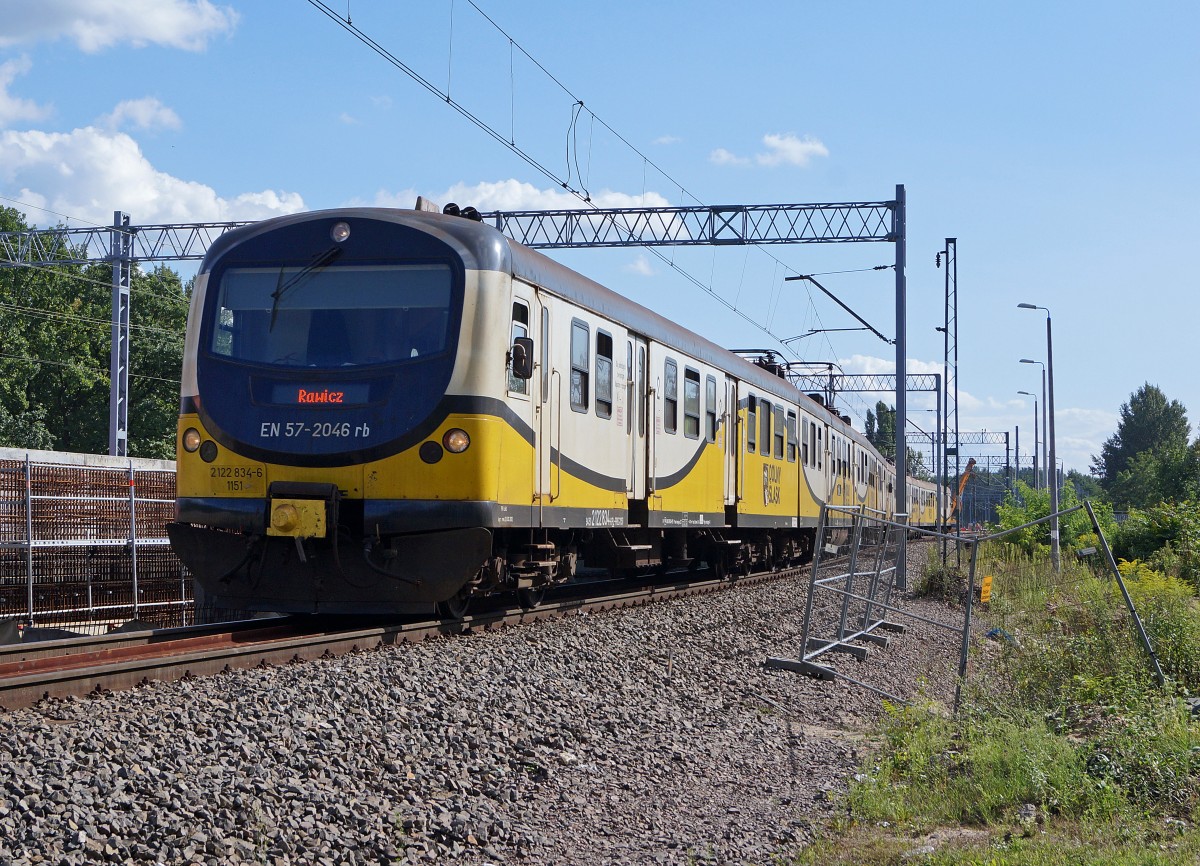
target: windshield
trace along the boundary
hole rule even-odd
[[[335,367],[391,363],[435,354],[447,348],[452,276],[447,264],[315,267],[311,265],[280,268],[230,268],[222,276],[213,319],[210,348],[214,354],[241,361],[292,367]]]

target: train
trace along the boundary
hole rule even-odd
[[[417,208],[340,208],[276,217],[228,231],[211,245],[195,278],[186,330],[177,439],[177,496],[169,540],[208,604],[236,610],[336,614],[465,613],[473,599],[507,592],[535,607],[549,587],[575,579],[584,568],[634,576],[706,568],[720,577],[776,568],[811,557],[822,503],[895,514],[895,469],[858,430],[817,396],[800,392],[777,363],[740,356],[500,233],[471,210],[418,204]],[[909,477],[906,510],[912,525],[934,526],[938,521],[935,484]]]

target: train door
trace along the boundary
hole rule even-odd
[[[539,503],[537,492],[539,433],[541,411],[542,391],[539,367],[542,341],[538,332],[542,311],[536,292],[531,286],[514,282],[509,346],[515,345],[517,338],[533,338],[534,364],[532,377],[527,379],[516,375],[511,364],[507,373],[507,406],[522,422],[516,427],[532,431],[531,450],[527,447],[516,450],[505,464],[500,475],[498,497],[519,526],[538,521],[538,515],[534,511]],[[534,496],[530,496],[531,486]]]
[[[627,376],[626,387],[627,403],[626,424],[627,450],[626,471],[627,492],[630,500],[643,500],[647,497],[648,413],[647,356],[648,346],[645,338],[630,334],[627,341]]]
[[[537,320],[536,346],[537,362],[534,380],[537,396],[534,429],[534,448],[536,456],[536,466],[534,474],[534,499],[539,508],[537,524],[545,526],[543,509],[552,502],[556,494],[554,487],[561,480],[554,476],[553,458],[556,451],[557,437],[561,437],[560,398],[560,374],[554,369],[550,299],[544,295],[537,297]]]

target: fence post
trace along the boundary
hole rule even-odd
[[[32,500],[31,490],[32,480],[31,465],[28,453],[26,453],[25,462],[25,497],[26,531],[25,547],[27,571],[28,625],[32,629],[34,622],[34,589],[33,542]]]
[[[851,595],[854,589],[855,575],[858,565],[858,555],[863,525],[863,513],[857,510],[851,515],[850,550],[849,563],[844,594],[842,604],[841,616],[837,633],[837,640],[841,641],[847,633],[847,622]]]
[[[1152,664],[1158,684],[1162,688],[1166,683],[1166,679],[1161,669],[1158,659],[1127,589],[1105,537],[1091,506],[1090,500],[1085,500],[1084,505],[1098,537],[1108,565],[1117,582],[1134,623],[1141,642]]]
[[[130,459],[128,480],[129,496],[130,524],[130,547],[132,578],[133,606],[133,619],[137,620],[139,616],[139,584],[137,546],[136,505],[136,491],[135,470]]]
[[[807,646],[809,627],[814,601],[814,597],[816,586],[816,577],[819,570],[827,523],[827,504],[821,503],[814,544],[812,568],[812,578],[809,583],[805,607],[805,612],[800,639],[800,645],[802,649]]]
[[[971,632],[971,628],[977,560],[980,544],[976,541],[971,544],[972,548],[969,570],[969,575],[965,608],[965,617],[960,657],[959,674],[955,690],[954,711],[956,715],[960,707],[962,686],[966,679]]]

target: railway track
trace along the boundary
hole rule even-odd
[[[446,635],[460,634],[571,614],[621,608],[798,576],[803,566],[730,579],[699,575],[700,579],[632,587],[620,581],[618,591],[596,594],[597,589],[614,587],[606,581],[564,588],[532,610],[515,605],[499,606],[455,620],[386,621],[365,624],[357,618],[352,625],[325,618],[292,617],[53,640],[0,647],[0,707],[10,709],[30,706],[42,700],[125,690],[153,682],[211,675],[229,670],[298,662]]]

